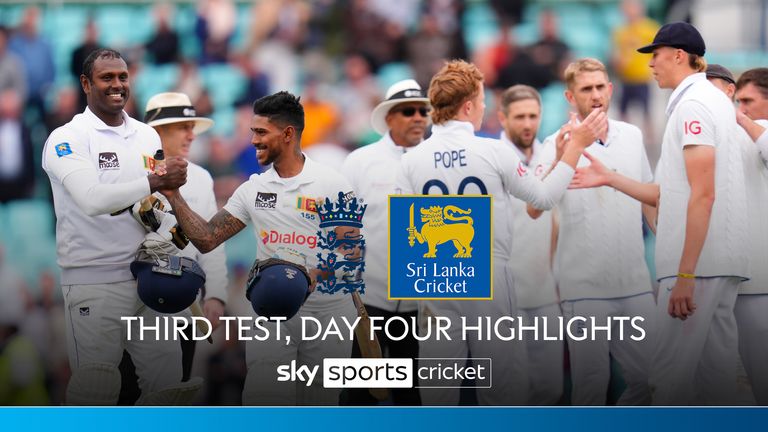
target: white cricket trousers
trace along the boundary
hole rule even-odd
[[[735,403],[737,385],[738,335],[734,311],[740,278],[730,277],[719,277],[704,279],[696,279],[693,299],[696,306],[695,313],[684,321],[671,317],[667,311],[671,292],[677,278],[668,278],[661,281],[657,306],[658,340],[651,366],[651,381],[654,405],[727,405]]]
[[[131,322],[131,340],[127,340],[128,321],[123,321],[120,317],[143,317],[146,325],[155,325],[155,318],[165,316],[150,309],[138,298],[135,280],[115,283],[84,285],[62,285],[65,309],[66,334],[70,367],[74,370],[81,366],[93,363],[109,364],[117,368],[122,358],[124,349],[128,351],[135,365],[139,387],[144,395],[180,384],[182,377],[181,350],[179,340],[164,340],[164,330],[157,339],[155,333],[146,333],[143,341],[139,339],[139,325],[136,319]]]
[[[645,338],[639,341],[632,339],[631,335],[639,336],[628,320],[623,321],[623,341],[621,337],[621,322],[611,319],[610,341],[606,330],[595,330],[595,340],[591,340],[591,323],[586,323],[585,330],[590,337],[584,340],[568,340],[571,376],[573,385],[571,399],[572,405],[605,405],[610,377],[610,355],[614,357],[621,368],[626,388],[617,402],[618,405],[649,405],[651,401],[649,382],[649,371],[655,336],[655,305],[652,292],[629,297],[612,299],[565,301],[562,305],[566,322],[577,316],[584,317],[590,320],[594,317],[595,326],[606,326],[612,317],[643,317],[644,321],[636,323],[645,330]]]
[[[337,298],[332,302],[319,305],[311,305],[312,296],[318,296],[326,294],[314,293],[294,317],[279,324],[280,328],[281,340],[274,339],[278,324],[269,322],[262,326],[268,327],[271,337],[266,341],[246,340],[246,355],[247,375],[242,397],[244,405],[338,405],[341,388],[323,388],[323,359],[328,358],[351,358],[353,340],[349,337],[347,328],[341,317],[345,317],[351,324],[357,316],[351,296],[339,293],[333,296]],[[305,365],[311,368],[318,366],[316,375],[311,385],[300,381],[293,382],[289,381],[278,382],[277,368],[282,365],[290,365],[295,359],[297,368]],[[333,319],[345,337],[330,336],[323,341],[323,336],[308,340],[317,333],[317,327],[310,318],[317,319],[321,324],[323,333]],[[302,318],[306,319],[307,340],[302,340]],[[286,344],[285,336],[290,336],[290,342]]]
[[[755,294],[757,295],[739,295],[734,310],[738,328],[739,344],[739,353],[743,364],[746,370],[757,404],[763,406],[768,405],[768,295]]]
[[[529,386],[528,405],[556,405],[562,398],[564,378],[564,342],[560,340],[535,340],[532,334],[526,333],[525,340],[528,362]],[[539,316],[539,326],[543,326],[541,318],[546,318],[549,326],[558,323],[558,319],[561,315],[561,309],[559,304],[552,304],[534,308],[520,309],[524,324],[528,327],[533,326],[535,318]]]
[[[466,317],[468,325],[477,326],[478,317],[490,317],[492,324],[500,317],[513,317],[516,323],[518,318],[512,273],[509,265],[496,265],[494,271],[493,300],[483,301],[419,301],[419,322],[440,316],[448,318],[451,324],[448,334],[451,340],[437,340],[433,331],[433,338],[419,342],[419,354],[421,358],[441,358],[458,359],[470,357],[475,358],[491,358],[492,388],[476,388],[477,401],[481,405],[526,405],[528,398],[528,381],[526,344],[519,339],[514,323],[504,320],[499,328],[500,335],[510,335],[514,330],[515,340],[503,341],[496,338],[480,340],[476,331],[469,331],[464,341],[461,318]],[[461,380],[435,379],[417,380],[423,405],[459,405]],[[509,259],[495,258],[495,263],[505,263]],[[423,388],[438,386],[441,388]]]

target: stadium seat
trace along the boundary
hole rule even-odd
[[[203,66],[199,70],[200,76],[204,86],[208,91],[214,106],[217,110],[231,107],[237,98],[242,94],[245,84],[245,78],[239,69],[228,64],[212,64]]]
[[[376,79],[380,89],[388,89],[393,84],[399,81],[413,77],[413,72],[411,68],[407,63],[397,62],[392,62],[386,64],[379,68]]]
[[[565,87],[563,83],[554,83],[541,90],[542,104],[543,112],[547,113],[541,117],[542,119],[539,131],[539,138],[544,138],[558,130],[567,120],[567,115],[569,107],[564,95]]]
[[[136,76],[133,83],[137,106],[143,108],[147,100],[153,95],[162,92],[170,91],[176,86],[179,75],[179,69],[176,64],[158,65],[154,65],[146,62]]]

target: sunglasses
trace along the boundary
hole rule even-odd
[[[427,114],[428,116],[430,110],[428,108],[424,107],[417,108],[413,107],[408,107],[396,111],[396,112],[400,112],[403,116],[407,117],[411,117],[414,116],[417,111],[419,112],[422,117],[427,117]]]

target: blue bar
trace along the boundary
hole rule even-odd
[[[669,430],[700,431],[712,430],[719,432],[765,430],[768,423],[768,409],[762,408],[498,408],[472,407],[430,408],[401,408],[393,407],[359,408],[320,407],[308,408],[260,408],[242,407],[210,408],[200,407],[178,408],[155,408],[121,407],[98,408],[53,407],[49,408],[0,408],[0,419],[3,431],[29,430],[64,431],[70,430],[81,432],[86,430],[140,432],[154,430],[191,432],[196,431],[252,431],[257,432],[299,430],[310,432],[331,431],[344,431],[367,432],[374,431],[399,432],[408,430],[433,431],[457,430],[469,432],[514,431],[538,432],[549,431],[570,432],[576,430],[623,432],[645,432]]]

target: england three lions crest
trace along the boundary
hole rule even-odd
[[[322,272],[318,277],[317,291],[333,295],[340,291],[346,294],[354,292],[364,293],[365,285],[362,277],[365,267],[365,241],[360,231],[363,226],[362,218],[368,206],[360,203],[352,192],[347,193],[339,192],[337,199],[333,200],[326,198],[317,204],[317,213],[320,220],[317,245],[322,251],[317,253],[318,261],[317,268]]]
[[[430,195],[408,196],[393,196],[389,200],[389,298],[393,300],[408,299],[474,300],[491,299],[493,294],[492,277],[492,198],[488,196],[434,196]]]

